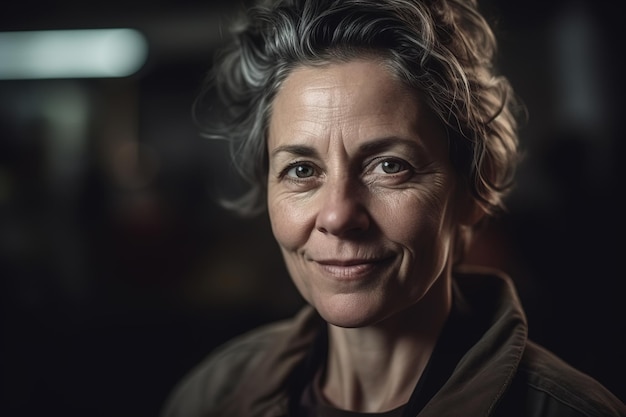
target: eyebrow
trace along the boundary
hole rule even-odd
[[[309,146],[301,145],[282,145],[274,149],[271,153],[272,157],[282,152],[284,152],[299,156],[306,157],[311,157],[317,155],[317,151],[313,148]]]
[[[369,141],[360,145],[359,150],[360,153],[373,153],[387,150],[395,146],[402,145],[407,147],[413,150],[417,150],[421,149],[421,144],[417,141],[397,136],[390,136]]]
[[[380,152],[387,150],[395,146],[402,145],[414,151],[421,149],[421,145],[417,141],[397,136],[390,136],[369,141],[360,145],[358,149],[359,153],[364,154]],[[294,145],[280,145],[271,152],[271,156],[273,157],[283,152],[302,157],[313,157],[318,156],[318,152],[312,147],[304,145],[292,144]]]

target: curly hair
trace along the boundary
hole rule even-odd
[[[505,208],[503,200],[512,187],[519,154],[516,111],[521,108],[508,80],[495,72],[496,40],[493,31],[479,10],[476,0],[263,0],[248,11],[234,27],[232,43],[220,52],[203,94],[215,89],[227,113],[220,122],[206,126],[205,136],[228,139],[234,165],[250,187],[244,195],[224,202],[226,206],[242,214],[252,215],[266,209],[267,153],[266,136],[273,100],[283,81],[294,67],[321,65],[375,55],[382,58],[391,72],[409,87],[417,91],[446,127],[451,160],[461,180],[486,213],[493,215]],[[195,111],[207,110],[198,106]]]

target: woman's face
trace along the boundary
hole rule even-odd
[[[379,61],[373,59],[330,64],[322,67],[298,67],[288,76],[275,98],[268,134],[269,171],[268,184],[268,205],[272,228],[293,281],[303,296],[329,323],[344,327],[359,327],[374,324],[419,302],[436,280],[447,272],[460,203],[454,172],[449,160],[445,132],[438,121],[405,85],[396,79]]]

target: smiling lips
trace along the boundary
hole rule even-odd
[[[369,259],[352,259],[340,260],[336,259],[318,260],[315,261],[324,273],[338,279],[356,279],[363,278],[390,262],[392,258],[388,257],[389,258]]]

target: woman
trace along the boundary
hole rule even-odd
[[[164,416],[625,416],[624,404],[593,379],[577,371],[528,339],[525,318],[511,281],[500,272],[462,267],[462,259],[473,229],[501,211],[519,158],[513,93],[507,81],[492,69],[496,40],[473,0],[275,0],[253,7],[237,31],[234,44],[221,56],[212,80],[231,114],[227,123],[211,135],[228,137],[241,173],[253,185],[248,195],[230,206],[249,215],[267,208],[273,231],[293,281],[309,305],[294,318],[249,332],[217,350],[178,386],[164,409]]]

